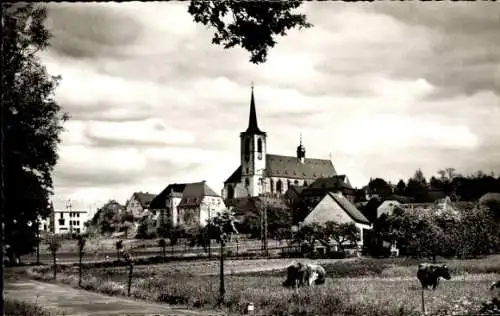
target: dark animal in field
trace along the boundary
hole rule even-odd
[[[451,280],[451,276],[448,267],[444,264],[439,264],[421,263],[418,267],[417,277],[421,284],[424,289],[430,286],[434,289],[436,289],[439,283],[439,278],[441,277],[447,280]]]
[[[317,285],[324,284],[326,276],[326,272],[322,266],[314,264],[304,264],[299,262],[292,265],[287,268],[287,279],[283,283],[283,287],[291,287],[295,288],[305,286],[311,286],[313,283]]]
[[[493,282],[490,287],[490,290],[499,289],[500,289],[500,279],[499,281]]]

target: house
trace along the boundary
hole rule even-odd
[[[333,221],[340,224],[345,223],[354,223],[356,227],[360,230],[360,242],[357,246],[362,247],[364,239],[364,231],[373,229],[369,221],[355,206],[355,205],[339,192],[328,192],[320,201],[302,223],[301,226],[314,223],[323,224],[328,221]]]
[[[413,199],[405,196],[397,195],[392,195],[388,197],[377,207],[376,218],[378,218],[383,214],[392,215],[393,212],[395,208],[399,207],[403,204],[408,204],[412,203]]]
[[[144,212],[149,210],[151,202],[156,196],[156,195],[146,192],[147,193],[139,192],[134,192],[128,201],[126,202],[125,209],[126,212],[130,213],[137,219],[141,218]]]
[[[268,193],[282,195],[292,186],[306,186],[321,177],[335,176],[337,174],[332,162],[328,159],[306,158],[306,151],[301,139],[296,151],[296,156],[290,156],[270,154],[267,147],[267,134],[259,128],[258,124],[253,87],[252,87],[250,104],[249,121],[247,129],[240,133],[240,146],[239,150],[240,160],[239,165],[224,183],[222,194],[227,205],[231,206],[237,203],[236,199]]]
[[[86,230],[85,222],[89,220],[89,210],[85,209],[73,209],[72,203],[68,200],[66,203],[65,208],[56,205],[49,216],[49,225],[51,232],[56,234],[73,233],[84,233]]]
[[[214,192],[206,183],[205,180],[200,182],[190,183],[172,184],[167,187],[151,201],[150,209],[159,211],[157,227],[164,226],[173,227],[181,225],[188,226],[200,225],[203,226],[207,224],[207,219],[226,209],[224,202],[221,196]]]
[[[346,175],[337,175],[329,177],[322,177],[317,179],[308,186],[301,191],[301,197],[310,201],[318,203],[328,192],[339,192],[352,203],[354,203],[355,195],[355,189],[352,187],[348,178]]]

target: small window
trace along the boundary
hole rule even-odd
[[[246,178],[245,181],[245,185],[248,187],[250,184],[250,182],[248,178]]]
[[[77,217],[80,217],[80,213],[77,213]]]
[[[60,223],[58,224],[62,226],[65,225],[65,222],[64,218],[60,218],[58,222]]]

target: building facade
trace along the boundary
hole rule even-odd
[[[53,209],[53,210],[49,217],[50,218],[49,223],[50,231],[56,234],[73,233],[83,233],[86,231],[85,222],[89,220],[89,214],[88,210],[76,210],[72,208],[71,201],[67,201],[65,209]]]
[[[307,186],[318,178],[335,176],[337,173],[331,161],[323,159],[306,158],[306,150],[301,140],[296,151],[296,156],[288,156],[269,154],[267,146],[267,134],[258,127],[254,93],[252,86],[250,105],[250,111],[248,128],[240,134],[240,165],[224,183],[222,195],[227,205],[233,205],[238,198],[258,196],[262,194],[272,194],[280,197],[292,186]]]
[[[157,222],[157,227],[169,227],[184,226],[188,227],[197,226],[205,226],[208,218],[214,217],[217,213],[226,209],[224,202],[221,196],[216,193],[207,185],[205,181],[200,182],[177,184],[172,184],[168,186],[159,194],[155,198],[151,203],[151,210],[157,210],[159,214]]]
[[[144,212],[149,210],[151,201],[157,196],[147,192],[146,193],[140,192],[135,192],[126,203],[125,207],[125,211],[132,214],[136,219],[141,218]]]

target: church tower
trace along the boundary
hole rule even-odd
[[[302,133],[300,136],[300,143],[298,147],[297,148],[297,160],[301,163],[303,164],[305,161],[305,148],[302,143]]]
[[[241,151],[241,160],[242,176],[241,180],[243,185],[247,192],[247,196],[258,196],[258,194],[266,190],[261,188],[261,178],[263,178],[266,166],[266,140],[267,136],[265,132],[261,131],[258,126],[256,111],[253,84],[251,90],[250,110],[248,127],[245,132],[240,133]]]

